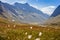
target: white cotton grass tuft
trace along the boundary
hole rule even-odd
[[[32,27],[29,28],[32,29]]]
[[[40,40],[40,38],[36,38],[35,40]]]
[[[32,37],[32,35],[28,35],[28,39],[31,39]]]
[[[43,35],[42,34],[42,32],[39,32],[39,36]]]
[[[9,39],[10,39],[9,35],[8,38]]]
[[[27,35],[27,32],[25,32],[25,35]]]
[[[14,22],[16,20],[13,19],[12,21]]]
[[[19,40],[21,39],[16,39]]]
[[[13,25],[14,29],[16,26],[17,25]]]
[[[10,25],[7,26],[10,27]]]
[[[50,30],[49,28],[48,30]]]

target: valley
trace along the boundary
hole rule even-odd
[[[24,4],[17,2],[16,2],[13,4],[11,4],[0,1],[0,40],[60,40],[60,4],[49,17],[48,13],[50,12],[47,13],[40,10],[34,7],[33,7],[28,3],[24,3]],[[49,6],[53,8],[55,7],[53,6]],[[46,8],[45,6],[44,8]],[[48,7],[48,6],[47,5],[47,7]],[[51,10],[50,9],[50,11],[51,11]]]

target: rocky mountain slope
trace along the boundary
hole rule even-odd
[[[51,16],[46,22],[46,24],[51,24],[55,25],[59,24],[60,26],[60,6],[58,6],[55,10]]]
[[[31,6],[27,3],[23,4],[19,3],[15,3],[14,5],[11,5],[7,3],[4,3],[0,1],[0,17],[3,17],[9,20],[9,21],[22,23],[37,23],[35,24],[39,23],[43,23],[43,21],[45,21],[48,17],[48,15],[43,13],[43,12]]]
[[[51,17],[55,17],[59,15],[60,15],[60,4],[55,10],[51,16]]]

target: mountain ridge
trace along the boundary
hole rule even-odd
[[[59,5],[52,14],[51,17],[55,17],[59,15],[60,15],[60,5]]]
[[[48,20],[44,23],[48,24],[57,25],[60,25],[60,4],[55,10]]]
[[[13,4],[15,5],[11,5],[7,3],[0,2],[0,4],[2,7],[3,12],[2,13],[6,18],[7,16],[7,20],[8,19],[12,21],[13,20],[18,22],[22,22],[23,24],[23,22],[28,23],[41,23],[48,18],[46,13],[45,15],[42,11],[38,10],[35,8],[26,3],[25,4],[17,3]],[[0,13],[0,14],[1,14],[1,13]]]

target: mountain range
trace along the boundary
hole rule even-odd
[[[7,19],[9,22],[24,23],[35,24],[43,24],[45,21],[45,25],[47,22],[47,24],[56,23],[60,23],[60,5],[55,9],[51,16],[49,16],[46,14],[45,14],[41,11],[31,6],[27,3],[24,4],[18,3],[17,2],[12,5],[7,3],[4,3],[0,1],[0,17]]]
[[[7,3],[4,3],[0,1],[0,17],[2,17],[8,20],[8,21],[20,23],[32,23],[33,24],[42,23],[50,17],[46,14],[45,14],[41,11],[31,6],[27,3],[24,4],[18,3],[17,2],[12,5]]]
[[[60,5],[59,5],[52,14],[51,17],[55,17],[59,15],[60,15]]]
[[[50,17],[46,22],[48,24],[59,24],[60,26],[60,4],[55,10]]]

